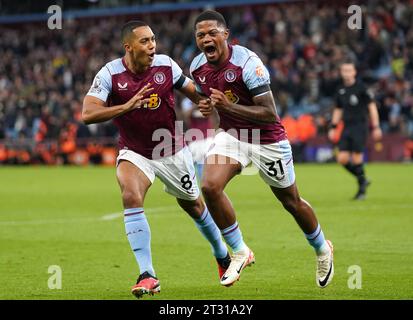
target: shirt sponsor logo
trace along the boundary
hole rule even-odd
[[[204,77],[198,77],[199,80],[201,84],[206,84],[205,80],[206,81],[205,75]]]
[[[153,78],[155,83],[159,84],[159,85],[164,83],[166,81],[166,77],[164,73],[162,72],[157,72],[155,73]]]
[[[237,76],[236,77],[236,72],[234,70],[230,69],[229,69],[224,72],[224,77],[227,82],[233,82],[235,81]]]
[[[149,102],[144,105],[143,107],[148,109],[153,110],[157,109],[160,106],[161,102],[161,98],[157,95],[159,94],[151,94],[149,98]]]
[[[233,103],[237,103],[239,101],[239,97],[236,95],[230,90],[225,90],[224,93],[229,100]]]

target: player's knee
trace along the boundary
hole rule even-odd
[[[349,157],[346,155],[341,155],[339,154],[337,158],[337,162],[342,165],[346,165],[349,161]]]
[[[212,199],[218,196],[223,190],[222,186],[219,184],[213,181],[203,181],[201,187],[202,192],[205,198],[208,199]]]
[[[122,192],[122,198],[124,206],[129,208],[136,207],[142,207],[143,205],[143,198],[138,192],[128,189],[124,189]]]
[[[345,159],[340,159],[339,158],[338,163],[342,165],[347,165],[349,161]]]

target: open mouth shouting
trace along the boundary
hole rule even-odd
[[[215,46],[213,45],[206,45],[204,48],[204,52],[208,60],[216,60],[218,56],[217,54],[217,50]]]

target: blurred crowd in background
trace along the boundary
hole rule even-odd
[[[93,10],[99,8],[112,8],[127,7],[139,5],[141,6],[157,4],[167,4],[172,2],[171,0],[47,0],[25,1],[5,0],[0,0],[0,15],[8,15],[40,13],[45,13],[50,5],[58,5],[64,10],[68,9],[71,10]],[[172,3],[184,4],[198,2],[205,2],[205,0],[176,0]],[[226,0],[214,0],[218,2],[229,2]],[[252,3],[255,0],[251,0]]]
[[[257,53],[269,70],[278,111],[286,128],[292,145],[302,145],[317,137],[325,137],[334,104],[335,89],[340,80],[338,64],[343,57],[352,57],[357,63],[359,76],[375,92],[383,133],[403,137],[403,159],[411,159],[413,148],[413,1],[367,1],[363,7],[362,30],[350,30],[347,25],[348,18],[347,5],[332,5],[327,2],[316,2],[234,7],[219,10],[226,17],[231,33],[231,43],[245,45]],[[48,30],[46,23],[0,25],[0,163],[111,163],[117,152],[113,148],[118,132],[111,122],[86,126],[81,121],[82,100],[91,85],[96,72],[106,63],[124,54],[120,38],[120,26],[130,19],[143,19],[150,25],[157,37],[157,52],[170,55],[182,68],[186,74],[193,57],[198,53],[193,32],[193,21],[200,11],[183,11],[170,13],[157,13],[127,17],[110,17],[64,20],[62,30]],[[178,118],[182,118],[181,106],[182,98],[178,94],[176,108]]]

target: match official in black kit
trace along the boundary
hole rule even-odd
[[[340,121],[343,120],[344,126],[338,145],[339,151],[337,158],[338,162],[353,175],[357,178],[358,184],[358,191],[354,198],[356,200],[363,200],[366,196],[366,191],[371,182],[366,177],[363,162],[363,152],[365,148],[369,131],[371,128],[373,137],[376,141],[381,139],[382,133],[379,123],[379,118],[376,104],[373,95],[360,80],[356,78],[357,72],[354,61],[347,60],[340,64],[340,74],[343,82],[338,86],[335,101],[336,105],[333,111],[330,129],[328,135],[330,140],[333,140],[336,134],[336,128]]]

